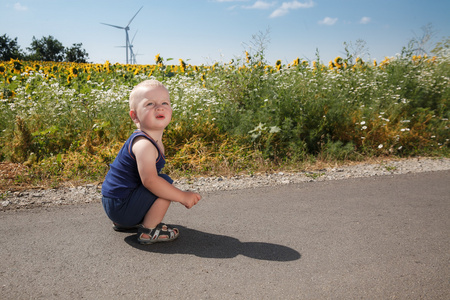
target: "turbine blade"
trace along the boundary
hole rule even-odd
[[[113,27],[120,29],[125,29],[125,27],[122,27],[115,25],[103,23],[99,23],[101,24]]]
[[[128,27],[136,16],[140,11],[143,7],[144,6],[142,6],[133,17],[129,22],[127,26],[125,27]]]
[[[132,44],[137,33],[137,31],[136,31],[131,41],[131,45]]]

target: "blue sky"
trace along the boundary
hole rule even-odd
[[[302,59],[316,60],[316,48],[324,64],[338,56],[344,56],[344,42],[356,45],[356,40],[364,40],[368,54],[365,58],[381,60],[388,56],[395,56],[413,37],[422,35],[422,28],[430,23],[435,34],[432,41],[437,42],[450,35],[450,1],[446,0],[328,0],[268,1],[243,0],[239,1],[225,0],[121,0],[77,0],[0,0],[1,17],[0,22],[0,35],[6,34],[11,38],[18,38],[18,43],[24,51],[30,44],[34,35],[37,39],[51,35],[67,47],[75,43],[83,43],[82,47],[89,53],[89,60],[96,63],[104,63],[107,59],[112,63],[125,63],[125,49],[117,46],[125,46],[125,31],[100,24],[106,23],[125,27],[138,10],[143,7],[130,24],[130,39],[134,36],[133,47],[138,64],[153,64],[155,55],[159,53],[164,59],[173,58],[176,64],[180,57],[190,64],[211,64],[215,62],[228,62],[233,58],[242,57],[245,50],[249,50],[254,34],[269,32],[269,41],[266,48],[266,59],[273,65],[278,58],[284,63],[289,63],[298,57]]]

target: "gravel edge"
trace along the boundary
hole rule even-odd
[[[450,170],[450,158],[415,158],[400,160],[388,160],[377,163],[365,163],[328,168],[318,170],[288,173],[283,172],[267,174],[249,175],[239,175],[231,177],[201,177],[193,179],[182,179],[174,181],[174,185],[183,190],[190,190],[202,193],[209,193],[213,192],[282,185],[296,183],[346,179],[354,178],[380,176],[437,171]],[[63,187],[55,189],[21,191],[3,194],[0,200],[1,210],[15,210],[39,207],[51,207],[64,205],[88,203],[101,201],[101,185],[88,184],[84,186],[72,187]]]

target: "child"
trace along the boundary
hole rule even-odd
[[[173,181],[169,176],[160,173],[165,164],[164,147],[162,141],[163,131],[171,121],[172,113],[169,93],[163,84],[156,80],[147,80],[137,85],[132,91],[129,98],[130,116],[138,128],[128,139],[111,165],[102,186],[102,203],[106,213],[113,222],[115,230],[122,230],[132,228],[138,228],[138,241],[142,244],[150,244],[156,242],[171,241],[177,238],[180,230],[161,223],[172,201],[179,202],[189,209],[195,205],[202,198],[199,194],[187,191],[181,191],[172,185]]]

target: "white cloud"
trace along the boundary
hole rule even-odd
[[[248,9],[268,9],[276,4],[276,2],[271,2],[271,3],[263,1],[261,1],[257,0],[253,5],[249,6],[243,6],[243,8]]]
[[[14,9],[18,11],[25,11],[29,8],[28,7],[23,5],[18,2],[14,4]]]
[[[361,24],[367,24],[371,22],[371,18],[369,17],[362,17],[359,22]]]
[[[230,10],[231,11],[237,8],[238,6],[239,5],[234,5],[232,6],[227,8],[227,10]]]
[[[281,7],[280,7],[271,13],[270,18],[274,18],[283,16],[287,14],[291,10],[293,10],[301,8],[310,8],[314,6],[316,4],[311,0],[306,1],[308,2],[301,2],[297,1],[285,2],[282,3]]]
[[[333,25],[337,22],[338,18],[334,18],[326,17],[324,19],[318,22],[319,24],[324,25]]]

